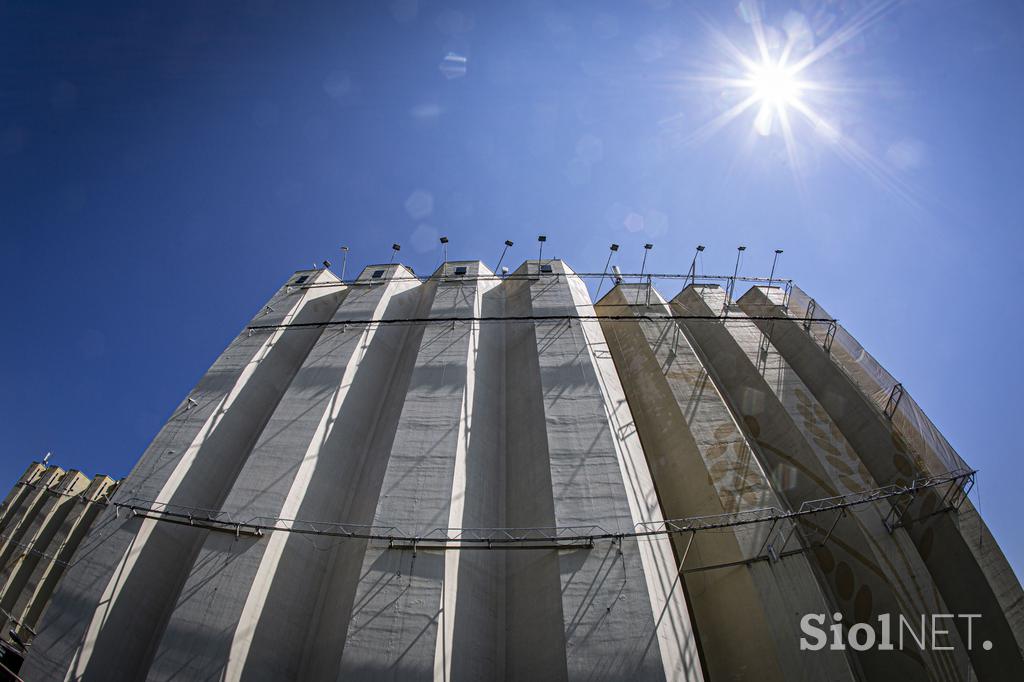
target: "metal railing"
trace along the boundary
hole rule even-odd
[[[481,528],[456,528],[442,527],[411,531],[384,524],[360,524],[280,518],[261,516],[243,518],[238,514],[134,498],[111,503],[117,511],[124,510],[132,516],[257,538],[273,531],[316,536],[381,541],[395,549],[497,549],[526,548],[539,549],[593,547],[597,542],[673,535],[763,523],[777,524],[808,516],[847,509],[884,500],[912,497],[925,490],[945,487],[942,509],[958,509],[974,482],[975,470],[963,469],[915,480],[905,485],[893,484],[873,489],[802,502],[796,511],[767,507],[729,513],[636,523],[630,530],[622,532],[609,530],[597,524],[553,527]],[[781,554],[785,549],[784,542],[781,546],[765,547],[763,552]],[[891,532],[899,523],[888,524]]]

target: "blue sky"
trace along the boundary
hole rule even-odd
[[[545,253],[567,259],[576,270],[601,270],[610,241],[622,244],[617,261],[626,271],[638,269],[644,242],[654,242],[648,270],[685,272],[695,244],[705,243],[704,271],[731,272],[737,243],[748,245],[742,273],[767,276],[774,248],[785,248],[778,270],[822,301],[911,392],[968,462],[979,469],[980,508],[1018,572],[1024,567],[1024,540],[1016,517],[1024,467],[1017,440],[1021,313],[1014,287],[1021,272],[1020,158],[1024,157],[1024,10],[1019,3],[936,0],[889,3],[809,0],[765,3],[760,16],[772,57],[794,35],[803,54],[849,37],[801,72],[800,100],[817,123],[790,106],[790,145],[779,122],[758,132],[754,106],[708,135],[708,124],[750,93],[729,80],[744,76],[723,44],[758,59],[750,4],[714,1],[460,3],[405,0],[294,5],[260,0],[242,3],[3,3],[0,7],[0,242],[5,299],[0,430],[3,488],[47,450],[63,466],[120,476],[127,472],[179,400],[288,274],[351,247],[350,270],[387,259],[392,241],[403,243],[402,260],[422,273],[438,261],[437,235],[450,236],[450,258],[481,258],[493,266],[504,239],[514,239],[511,265],[535,254],[536,234],[549,235]]]

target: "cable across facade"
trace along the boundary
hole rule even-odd
[[[552,549],[581,547],[593,548],[598,542],[693,533],[753,524],[772,523],[797,520],[805,517],[918,494],[928,489],[943,488],[943,502],[938,511],[957,510],[973,487],[976,470],[962,469],[912,481],[906,485],[888,485],[868,490],[814,500],[804,501],[795,511],[766,507],[724,514],[638,523],[630,530],[622,532],[612,531],[597,525],[583,525],[543,528],[436,528],[414,533],[384,524],[367,525],[308,520],[259,517],[242,520],[227,512],[133,498],[111,503],[115,509],[127,511],[132,516],[231,534],[261,537],[266,533],[279,532],[337,538],[383,541],[392,549],[426,550],[499,549]],[[906,521],[900,520],[891,525],[890,531]]]

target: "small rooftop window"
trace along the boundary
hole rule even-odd
[[[307,275],[303,275],[299,277],[298,277],[294,284],[298,285],[303,283],[307,281],[309,276]]]
[[[385,273],[385,269],[378,269],[373,272],[371,276],[372,279],[378,279],[382,278]]]
[[[552,273],[552,268],[551,264],[547,263],[548,264],[542,264],[540,267],[540,272],[548,274]]]
[[[456,266],[454,269],[454,276],[463,276],[467,274],[467,266]]]

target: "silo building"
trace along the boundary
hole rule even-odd
[[[448,261],[426,278],[399,264],[370,266],[344,283],[327,269],[297,272],[266,302],[181,403],[89,528],[35,625],[23,675],[28,680],[721,680],[944,681],[1024,679],[1024,596],[1011,568],[967,496],[975,475],[898,382],[818,303],[787,281],[758,282],[734,298],[736,278],[619,279],[595,304],[583,277],[555,258],[527,261],[512,273],[497,276],[479,261]],[[871,647],[831,646],[834,623],[846,642],[852,626],[867,623],[880,638]],[[808,648],[807,614],[823,614],[828,646]],[[917,645],[923,622],[940,646]],[[884,647],[882,624],[888,620],[897,646]]]

